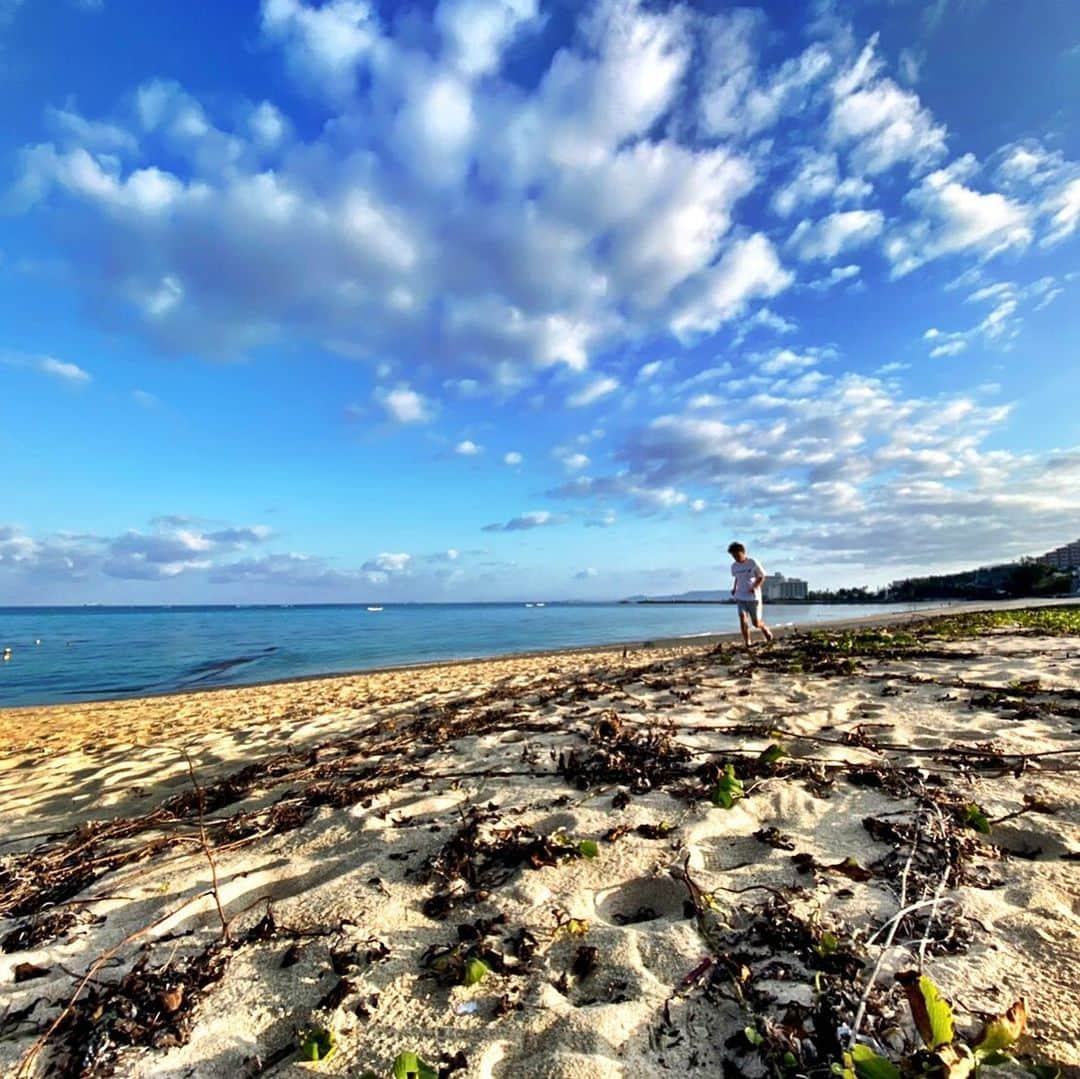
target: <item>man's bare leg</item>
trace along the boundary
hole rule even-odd
[[[750,634],[750,626],[749,619],[745,611],[740,608],[739,613],[740,628],[746,649],[749,650],[751,647]]]
[[[768,626],[759,617],[755,617],[754,624],[761,632],[765,639],[766,643],[772,643],[774,637],[772,632]],[[748,630],[746,634],[748,641],[749,635]]]

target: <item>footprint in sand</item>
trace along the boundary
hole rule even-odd
[[[634,879],[596,893],[594,897],[595,908],[598,918],[610,925],[620,927],[631,925],[644,930],[649,928],[649,923],[667,921],[684,918],[684,903],[688,897],[685,886],[668,875],[659,876]]]

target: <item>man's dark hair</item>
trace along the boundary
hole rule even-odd
[[[728,553],[733,556],[741,552],[745,552],[746,549],[744,545],[738,542],[732,542],[727,549]]]

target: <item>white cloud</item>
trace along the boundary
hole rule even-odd
[[[974,548],[986,559],[1024,554],[1069,531],[1080,473],[1080,454],[1014,454],[985,446],[1009,417],[1009,405],[987,406],[968,396],[906,397],[898,383],[852,374],[820,375],[811,395],[778,385],[763,394],[737,385],[720,418],[705,416],[686,410],[657,417],[630,431],[616,456],[622,467],[615,475],[572,480],[550,495],[595,503],[623,502],[642,514],[684,504],[693,512],[698,501],[728,506],[732,527],[752,527],[765,540],[819,557],[872,566],[925,560],[967,562]],[[1052,486],[1043,482],[1049,470],[1056,470]]]
[[[470,457],[479,455],[482,451],[482,447],[471,440],[466,439],[459,442],[454,448],[454,453],[460,456]]]
[[[569,471],[579,471],[585,468],[590,464],[590,460],[588,456],[582,453],[571,453],[561,457],[564,467]]]
[[[895,230],[886,238],[884,249],[893,266],[893,276],[902,276],[933,259],[963,253],[973,253],[982,259],[989,259],[1009,249],[1026,247],[1033,239],[1032,216],[1029,208],[997,192],[983,193],[966,186],[963,181],[976,169],[974,159],[969,156],[955,162],[949,168],[935,171],[907,195],[906,201],[917,216],[915,220]]]
[[[841,180],[838,158],[835,152],[824,152],[811,148],[803,148],[798,152],[796,169],[789,182],[778,189],[772,199],[771,206],[779,216],[788,217],[798,210],[818,203],[826,199],[836,203],[858,203],[868,198],[873,193],[873,185],[862,177],[850,176]]]
[[[504,52],[513,39],[532,23],[537,22],[538,10],[536,0],[441,0],[435,11],[435,23],[445,38],[453,62],[466,77],[473,78],[490,74],[498,70]]]
[[[408,571],[412,562],[412,557],[409,553],[399,552],[384,552],[364,563],[361,568],[363,571],[384,573],[390,575],[401,574]]]
[[[44,357],[38,361],[37,366],[42,373],[72,385],[83,385],[92,380],[90,374],[76,364],[60,361],[52,357]]]
[[[790,349],[782,349],[757,364],[755,368],[765,374],[771,375],[792,373],[804,370],[817,364],[820,356],[813,351],[798,353]]]
[[[374,397],[381,405],[388,416],[399,424],[428,423],[432,417],[432,405],[420,394],[403,384],[391,390],[377,390]]]
[[[319,7],[312,7],[299,0],[263,0],[261,14],[262,31],[267,38],[283,45],[291,68],[311,88],[331,96],[344,96],[354,88],[358,64],[369,58],[379,43],[380,35],[375,13],[365,0],[331,0]]]
[[[596,578],[599,574],[597,569],[593,567],[589,567],[580,571],[574,575],[574,579],[579,580],[588,580]]]
[[[849,281],[859,276],[861,272],[860,266],[852,264],[842,266],[833,267],[825,278],[819,279],[810,283],[809,288],[818,291],[825,291],[845,281]]]
[[[953,339],[935,347],[931,350],[930,355],[933,358],[957,355],[967,349],[969,343],[964,339]]]
[[[798,56],[785,61],[768,73],[761,71],[757,41],[763,34],[765,20],[762,12],[744,8],[738,8],[711,18],[707,25],[704,88],[700,104],[702,127],[711,136],[748,137],[769,129],[783,117],[797,112],[804,106],[808,90],[823,78],[833,64],[828,50],[822,43],[814,43]]]
[[[945,154],[946,128],[936,122],[915,93],[903,89],[892,80],[881,74],[882,62],[875,56],[878,37],[874,35],[857,59],[838,76],[832,87],[834,100],[827,133],[832,144],[847,150],[850,164],[856,173],[874,175],[882,173],[901,163],[907,163],[919,171],[931,165]]]
[[[1061,189],[1050,196],[1046,204],[1046,209],[1050,216],[1050,229],[1043,240],[1044,247],[1060,242],[1075,232],[1080,224],[1080,176],[1064,185]]]
[[[662,371],[665,365],[664,361],[660,360],[655,360],[643,364],[639,369],[635,377],[635,381],[640,383],[649,381]]]
[[[802,260],[831,260],[842,252],[866,245],[882,232],[884,225],[884,215],[879,210],[852,210],[832,214],[818,222],[801,221],[789,239],[788,245],[796,250]]]
[[[132,399],[141,407],[148,409],[153,409],[159,407],[161,403],[159,398],[155,395],[147,391],[137,389],[132,391]]]
[[[577,408],[589,406],[606,397],[618,389],[620,384],[617,378],[605,375],[595,378],[587,385],[567,398],[567,404],[571,407]]]
[[[509,451],[504,455],[503,460],[506,465],[511,466],[519,466],[523,461],[523,456],[520,452],[514,451]]]
[[[524,531],[561,524],[567,520],[566,516],[548,511],[529,511],[519,516],[511,519],[504,523],[494,523],[483,526],[483,531],[490,532],[509,532]]]
[[[671,327],[679,338],[690,339],[696,334],[713,332],[726,322],[741,313],[750,301],[757,298],[771,298],[787,288],[794,276],[783,268],[770,241],[762,234],[756,234],[732,245],[720,261],[702,279],[694,295],[675,316]]]

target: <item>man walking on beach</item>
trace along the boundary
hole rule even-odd
[[[773,642],[773,633],[761,619],[762,605],[761,587],[766,578],[764,569],[759,562],[748,556],[744,545],[734,541],[727,549],[734,560],[731,567],[731,572],[734,578],[732,593],[738,607],[740,627],[746,649],[751,649],[750,632],[751,624],[761,630],[766,642]]]

